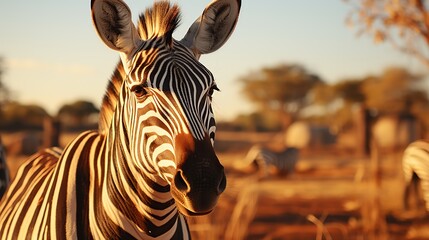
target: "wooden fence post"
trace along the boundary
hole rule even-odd
[[[57,118],[47,117],[44,119],[43,126],[43,148],[47,148],[57,146],[59,146],[60,126],[60,122]]]

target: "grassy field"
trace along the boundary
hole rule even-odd
[[[404,185],[401,169],[402,150],[390,151],[375,151],[369,156],[358,156],[349,152],[336,150],[332,147],[327,148],[307,149],[302,151],[294,173],[284,176],[273,175],[263,176],[255,169],[242,163],[247,151],[254,144],[265,144],[277,149],[281,147],[282,136],[276,134],[228,133],[219,132],[217,136],[216,148],[219,156],[227,171],[228,185],[215,210],[207,216],[190,218],[191,228],[194,239],[267,239],[309,239],[313,240],[332,239],[393,239],[429,239],[429,225],[427,217],[413,212],[405,212],[402,207],[402,201]],[[7,158],[12,175],[25,156],[18,155]],[[7,135],[2,137],[6,145],[13,143],[13,135]],[[76,135],[63,135],[61,141],[64,145]]]

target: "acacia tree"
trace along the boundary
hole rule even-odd
[[[372,36],[376,42],[390,42],[393,46],[401,51],[414,56],[429,68],[429,12],[427,0],[343,0],[351,5],[352,9],[347,18],[348,24],[357,28],[359,34],[366,33]]]
[[[331,106],[333,102],[335,108],[325,112],[324,116],[328,118],[324,121],[328,121],[330,125],[338,129],[345,129],[352,126],[354,123],[353,111],[355,106],[363,105],[372,112],[382,115],[387,115],[412,114],[429,123],[429,117],[425,117],[429,109],[427,92],[421,86],[424,76],[419,74],[413,73],[401,67],[391,67],[385,69],[380,75],[370,75],[362,78],[346,79],[333,84],[329,84],[319,85],[312,90],[311,94],[312,104],[316,105]]]
[[[355,109],[355,107],[363,103],[365,99],[363,91],[362,92],[363,79],[345,79],[333,84],[319,84],[312,89],[310,93],[310,108],[317,111],[313,111],[313,115],[306,116],[307,118],[318,122],[322,122],[331,126],[332,129],[341,130],[345,129],[353,125],[354,117],[353,113]]]
[[[359,103],[363,102],[365,97],[361,90],[362,86],[362,79],[345,79],[333,84],[326,84],[324,83],[316,85],[311,91],[311,96],[310,103],[314,105],[323,105],[327,106],[331,104],[335,101],[339,100],[345,103],[351,103],[349,104]]]
[[[0,129],[10,130],[31,129],[42,129],[43,119],[49,116],[45,109],[37,105],[31,104],[23,104],[13,101],[8,101],[1,105],[0,114]]]
[[[4,83],[4,74],[5,70],[3,58],[0,55],[0,125],[2,124],[4,117],[4,111],[5,105],[10,99],[10,92],[6,85]]]
[[[61,123],[65,128],[72,129],[76,129],[83,128],[92,127],[93,119],[91,119],[94,115],[99,113],[99,110],[92,102],[84,100],[78,100],[72,103],[63,105],[59,110],[57,116]]]
[[[362,89],[366,97],[365,100],[365,104],[369,109],[373,109],[381,114],[401,114],[405,113],[409,114],[415,101],[419,99],[415,97],[428,94],[417,87],[420,81],[424,79],[422,75],[411,73],[405,69],[396,67],[388,68],[379,76],[371,76],[365,79],[363,84]]]
[[[323,82],[319,77],[309,72],[303,67],[299,65],[288,65],[285,64],[276,66],[263,68],[256,73],[252,73],[240,79],[243,85],[242,92],[247,98],[258,106],[260,112],[264,112],[266,114],[272,113],[276,114],[281,124],[287,126],[292,120],[296,118],[300,111],[306,105],[307,101],[306,97],[310,90],[316,85]]]
[[[1,106],[6,102],[9,100],[10,94],[9,90],[5,84],[4,83],[4,72],[5,70],[3,58],[0,55],[0,106]]]

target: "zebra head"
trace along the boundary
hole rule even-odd
[[[122,0],[92,0],[91,4],[93,21],[97,31],[103,42],[109,47],[119,52],[126,77],[125,76],[115,114],[122,123],[116,125],[123,125],[131,158],[139,169],[138,171],[150,176],[152,180],[163,186],[169,184],[171,194],[178,208],[183,214],[190,215],[206,214],[213,209],[219,196],[226,188],[226,179],[223,168],[214,151],[213,144],[216,126],[211,106],[213,92],[218,89],[211,72],[198,61],[201,55],[216,51],[225,43],[235,28],[242,0],[216,0],[207,6],[201,17],[194,22],[183,39],[179,41],[173,39],[172,34],[179,22],[179,8],[165,1],[157,1],[153,7],[140,16],[138,27],[134,26],[128,6]]]

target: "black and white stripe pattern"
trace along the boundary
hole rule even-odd
[[[1,138],[0,139],[0,198],[4,193],[9,183],[9,173],[8,168],[6,162],[6,152],[3,144]]]
[[[202,16],[191,28],[183,41],[175,41],[171,35],[179,20],[179,9],[165,1],[159,1],[140,18],[138,30],[134,29],[128,7],[120,0],[93,0],[91,4],[95,26],[102,40],[110,47],[121,52],[122,61],[112,77],[101,107],[99,131],[91,131],[81,134],[62,151],[58,148],[46,149],[34,155],[21,167],[0,203],[0,239],[189,239],[190,235],[185,216],[206,214],[212,211],[220,194],[224,191],[226,184],[224,170],[215,153],[212,144],[214,139],[215,123],[211,108],[212,94],[217,88],[213,76],[198,60],[200,55],[216,50],[227,40],[235,25],[241,2],[236,0],[215,0],[207,7]],[[214,27],[219,29],[215,32],[211,31]],[[210,44],[203,42],[214,40]]]
[[[411,197],[415,197],[418,203],[417,207],[422,207],[429,211],[429,141],[419,140],[412,143],[405,149],[402,161],[403,167],[403,172],[406,185],[404,195],[404,205],[406,209],[409,209],[410,201]],[[416,196],[412,196],[413,192]]]
[[[246,157],[245,161],[247,164],[251,164],[255,165],[265,174],[267,174],[268,167],[272,166],[276,169],[281,173],[290,173],[294,171],[297,162],[299,157],[299,149],[292,147],[285,148],[281,151],[274,151],[259,145],[254,145],[249,151]]]

